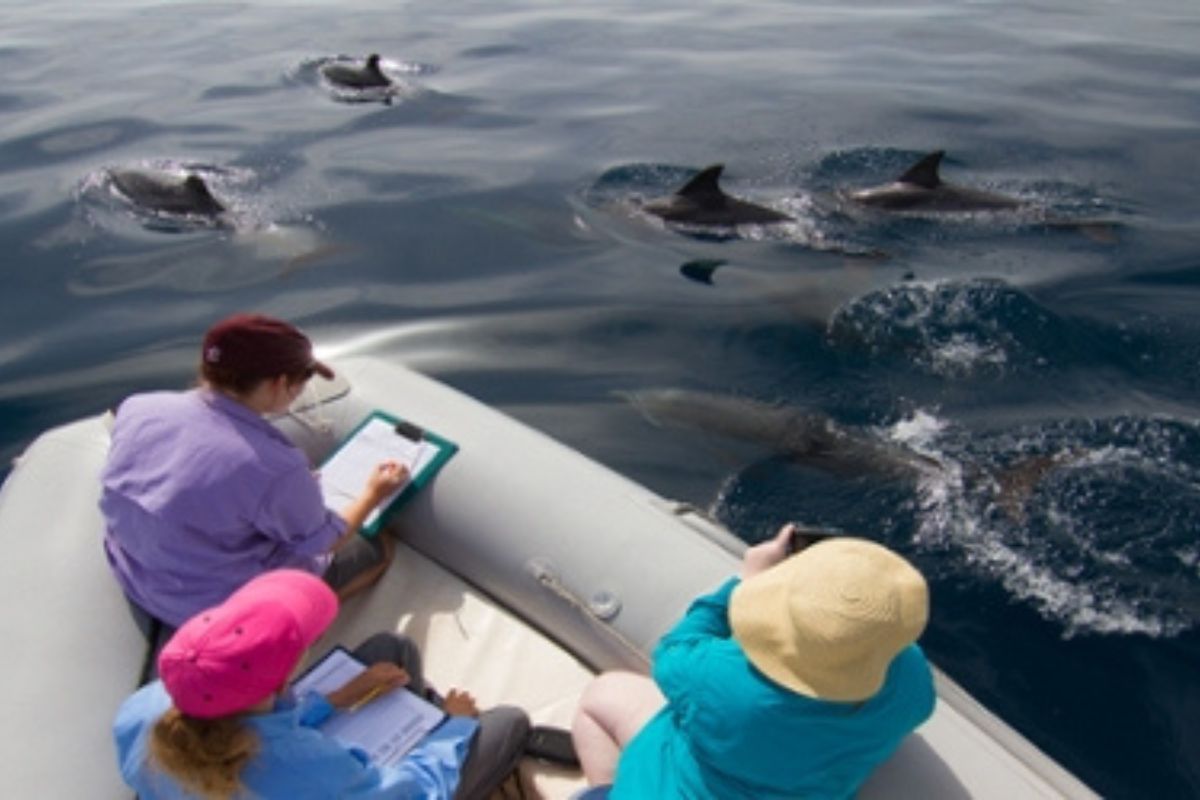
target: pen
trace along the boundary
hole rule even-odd
[[[380,683],[354,703],[347,709],[350,714],[357,711],[371,701],[375,699],[384,692],[384,686]]]

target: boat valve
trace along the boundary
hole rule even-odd
[[[621,600],[612,592],[601,589],[594,593],[590,599],[585,600],[564,585],[552,563],[548,559],[535,558],[527,562],[527,569],[539,584],[573,606],[592,617],[605,622],[612,621],[621,611]]]

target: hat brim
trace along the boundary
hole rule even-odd
[[[326,380],[330,380],[334,379],[335,375],[334,371],[327,365],[323,362],[314,359],[311,366],[315,374],[319,375]]]
[[[748,660],[771,681],[794,692],[818,699],[827,699],[824,692],[803,676],[803,670],[796,669],[797,653],[787,631],[780,627],[780,621],[790,619],[788,600],[790,578],[777,567],[738,584],[731,595],[728,615],[733,637],[737,640]]]

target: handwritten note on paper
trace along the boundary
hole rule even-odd
[[[382,766],[398,762],[429,732],[445,718],[445,712],[406,689],[399,688],[385,694],[354,711],[338,711],[320,726],[321,730],[344,744],[362,749],[375,764]],[[367,668],[343,648],[336,648],[295,683],[293,688],[297,695],[310,691],[329,693],[339,688]]]
[[[391,459],[398,461],[408,468],[410,476],[417,476],[438,454],[438,447],[425,440],[414,440],[396,432],[394,424],[378,417],[373,417],[320,468],[319,479],[326,506],[336,511],[345,508],[361,494],[373,470],[380,462]],[[405,489],[401,486],[374,509],[364,522],[365,527],[372,526],[382,511]]]

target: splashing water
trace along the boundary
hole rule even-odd
[[[1002,584],[1012,598],[1029,603],[1044,617],[1063,625],[1065,638],[1088,633],[1173,637],[1194,626],[1200,617],[1200,583],[1196,547],[1189,534],[1200,522],[1200,472],[1196,465],[1200,434],[1194,425],[1166,419],[1117,419],[1067,424],[974,442],[973,452],[962,450],[962,434],[928,422],[898,424],[893,438],[924,449],[947,465],[946,470],[921,475],[917,482],[916,544],[922,548],[953,551],[959,569]],[[1022,470],[1036,457],[1038,466],[1029,482],[1007,480],[1007,473]],[[1016,498],[1004,496],[1015,487],[1028,493]]]

